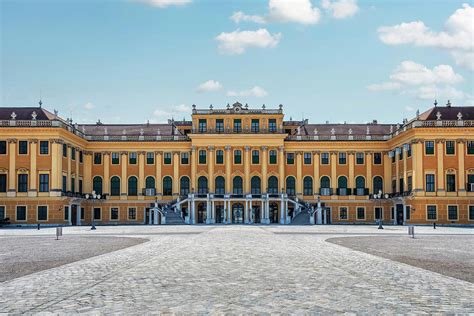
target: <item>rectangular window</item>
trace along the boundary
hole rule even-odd
[[[94,208],[94,220],[101,220],[101,208]]]
[[[347,220],[348,218],[348,212],[347,207],[340,207],[339,210],[339,219],[342,220]]]
[[[447,174],[446,177],[446,191],[449,192],[455,192],[456,190],[456,178],[454,174]]]
[[[430,220],[436,220],[437,218],[437,209],[436,205],[427,205],[427,219]]]
[[[412,176],[408,176],[407,179],[407,189],[410,193],[412,190]]]
[[[79,159],[80,163],[83,163],[83,152],[81,151],[79,151]]]
[[[112,152],[111,156],[111,158],[112,156],[111,161],[113,165],[118,165],[120,162],[120,156],[118,152]]]
[[[28,142],[26,141],[19,141],[19,149],[18,147],[19,152],[17,152],[21,155],[25,155],[28,154]]]
[[[428,155],[434,155],[434,141],[426,141],[425,144],[425,154]]]
[[[364,153],[356,153],[356,164],[359,165],[363,165],[364,163]],[[374,155],[375,157],[375,154]]]
[[[259,151],[257,150],[253,150],[252,153],[252,164],[259,164]]]
[[[407,157],[411,157],[412,155],[412,149],[410,144],[408,144],[406,145],[407,151]]]
[[[62,148],[63,156],[63,157],[67,157],[67,144],[63,144]]]
[[[76,192],[75,189],[75,178],[71,177],[71,192],[75,193]]]
[[[467,154],[469,155],[473,155],[474,153],[474,141],[468,141],[467,144]]]
[[[64,219],[65,221],[69,220],[69,206],[65,206],[64,208],[64,212],[63,216],[64,214]]]
[[[321,156],[321,164],[324,165],[328,165],[329,163],[329,153],[322,153]]]
[[[277,151],[275,150],[270,150],[269,153],[269,164],[277,164]]]
[[[206,164],[207,159],[206,155],[206,151],[204,150],[200,150],[199,153],[199,164]]]
[[[128,156],[129,156],[129,163],[130,165],[134,165],[137,164],[137,153],[135,152],[130,152]]]
[[[382,163],[382,154],[380,152],[376,152],[375,154],[374,152],[374,165],[381,165]]]
[[[85,219],[85,209],[86,208],[82,207],[80,209],[80,219],[83,220]]]
[[[339,160],[339,164],[346,164],[346,153],[339,153],[338,158],[339,156],[338,162]]]
[[[28,190],[28,174],[19,174],[18,177],[18,192],[27,192]]]
[[[426,174],[426,183],[425,188],[426,192],[435,192],[435,175],[433,174]]]
[[[26,221],[27,206],[17,206],[16,209],[16,221]]]
[[[224,154],[223,150],[217,150],[216,153],[216,164],[223,164],[224,162]]]
[[[39,192],[49,192],[49,174],[40,174],[39,177]]]
[[[242,151],[240,150],[235,150],[234,153],[234,164],[241,164],[242,162]]]
[[[94,153],[94,164],[98,165],[102,163],[102,154],[100,153],[96,153],[98,152]]]
[[[406,220],[410,220],[411,210],[411,206],[407,205],[405,207]]]
[[[199,133],[203,133],[207,132],[207,123],[206,119],[199,119]]]
[[[84,193],[83,192],[83,180],[80,179],[78,182],[79,185],[78,192],[80,194]]]
[[[6,215],[5,206],[0,206],[0,219],[2,219],[6,218]]]
[[[77,158],[75,157],[76,155],[76,150],[73,146],[71,149],[71,159],[74,160]]]
[[[222,119],[216,119],[216,132],[219,133],[223,133],[224,131],[224,120]]]
[[[38,221],[46,221],[48,218],[48,210],[47,206],[38,206],[37,209],[37,217]]]
[[[43,155],[48,155],[49,153],[49,142],[47,141],[40,141],[40,154]]]
[[[154,164],[154,153],[152,152],[147,152],[146,155],[146,164],[150,165]]]
[[[234,133],[241,133],[242,131],[242,126],[241,119],[234,119],[233,124],[233,129]]]
[[[306,165],[310,165],[312,162],[312,154],[308,152],[305,152],[304,155],[304,164]]]
[[[404,184],[404,180],[405,179],[401,178],[399,180],[399,192],[401,193],[405,192]]]
[[[0,192],[7,192],[7,174],[0,174]]]
[[[363,207],[357,207],[357,220],[364,220],[365,218],[365,208]]]
[[[110,210],[110,220],[118,220],[119,218],[119,209],[116,207],[112,207]]]
[[[403,149],[401,146],[399,153],[399,160],[403,160]]]
[[[270,133],[275,133],[277,130],[276,119],[269,119],[268,124],[269,124],[268,127]]]
[[[287,163],[288,165],[292,164],[290,165],[294,164],[294,153],[287,153],[286,158],[287,156]]]
[[[189,164],[189,154],[187,152],[183,152],[182,154],[181,152],[181,164],[185,165],[188,164]]]
[[[455,205],[448,205],[448,220],[458,220],[458,207]]]
[[[446,147],[446,155],[454,155],[455,153],[455,141],[446,141],[445,145]]]
[[[469,205],[468,211],[469,213],[469,220],[474,221],[474,205]],[[1,219],[1,215],[0,217]]]
[[[0,141],[0,154],[5,155],[7,152],[7,142],[5,141]]]
[[[171,163],[171,153],[169,152],[165,152],[163,155],[164,159],[163,157],[163,163],[166,165],[170,165]]]
[[[392,179],[392,193],[396,193],[397,188],[396,187],[396,180],[394,179]]]
[[[137,211],[135,207],[129,207],[128,210],[128,220],[136,220],[137,218]]]
[[[382,208],[380,207],[376,207],[374,208],[375,214],[374,213],[375,217],[375,220],[381,220],[382,218]]]
[[[67,190],[67,176],[63,175],[62,178],[62,192],[66,192]]]
[[[259,131],[259,119],[252,119],[251,122],[251,132],[254,133],[258,133]]]

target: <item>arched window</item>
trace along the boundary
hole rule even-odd
[[[323,188],[330,188],[330,180],[328,176],[323,176],[320,181],[320,187]]]
[[[95,191],[95,193],[99,195],[99,194],[102,195],[103,189],[103,185],[102,178],[98,176],[95,176],[93,179],[93,191]]]
[[[261,194],[261,181],[259,177],[257,176],[255,176],[251,178],[251,194]]]
[[[183,176],[180,180],[180,195],[188,195],[190,190],[190,181],[189,177],[185,176]]]
[[[224,177],[220,176],[219,176],[215,178],[215,193],[218,194],[225,194],[225,181]]]
[[[163,195],[166,196],[171,196],[172,194],[172,178],[169,176],[165,176],[163,179]]]
[[[243,194],[243,182],[241,177],[239,176],[237,176],[233,178],[233,194]]]
[[[295,184],[295,178],[291,176],[288,176],[286,180],[286,191],[287,195],[292,195],[292,196],[296,195]]]
[[[128,195],[131,196],[136,196],[137,194],[137,178],[134,176],[130,176],[128,180]]]
[[[204,176],[202,176],[198,178],[198,194],[207,194],[208,192],[208,181],[206,177]]]
[[[110,194],[113,196],[120,196],[120,178],[117,176],[113,176],[111,179],[110,185],[111,187]]]
[[[278,185],[278,178],[275,176],[270,176],[268,180],[268,193],[271,194],[278,194],[279,190]]]
[[[145,184],[147,189],[154,189],[155,187],[155,181],[154,177],[150,176],[149,175],[146,179]]]
[[[382,177],[378,176],[375,176],[373,179],[373,188],[374,194],[378,194],[380,190],[382,193],[383,191],[383,181]]]
[[[361,189],[365,188],[365,181],[364,177],[360,176],[359,176],[357,177],[356,178],[356,187],[357,189]]]
[[[347,177],[343,176],[340,176],[338,179],[338,185],[337,192],[338,190],[338,195],[348,195],[347,185],[348,181],[347,182]]]
[[[303,181],[303,195],[313,195],[313,180],[311,177],[307,176],[306,176]]]

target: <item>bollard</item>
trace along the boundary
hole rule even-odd
[[[410,235],[413,239],[414,237],[414,226],[408,226],[408,235]]]
[[[40,223],[38,223],[37,226],[37,230],[40,230]]]
[[[59,240],[59,237],[62,236],[62,227],[56,227],[56,240]]]
[[[436,229],[436,222],[434,222],[433,225],[433,229]]]

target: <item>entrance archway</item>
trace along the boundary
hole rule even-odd
[[[261,215],[260,217],[261,212],[261,208],[258,204],[257,206],[252,206],[252,223],[260,223],[261,221]]]
[[[244,208],[242,204],[241,203],[237,203],[232,205],[232,223],[238,224],[242,224],[244,220],[243,216],[244,210]]]
[[[216,215],[215,217],[216,223],[224,223],[224,206],[222,205],[216,205],[215,209]]]
[[[207,208],[205,203],[199,203],[198,206],[198,223],[205,223],[207,218]]]
[[[270,223],[278,223],[278,204],[276,203],[270,203],[269,206],[269,217]]]

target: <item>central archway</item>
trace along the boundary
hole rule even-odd
[[[232,223],[237,224],[242,224],[244,220],[243,215],[244,217],[244,208],[242,204],[241,203],[237,203],[232,205]]]

